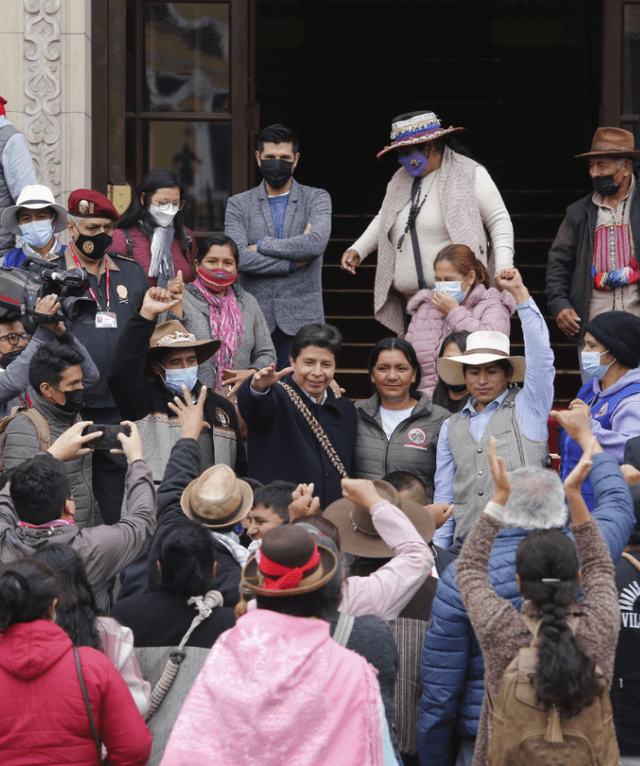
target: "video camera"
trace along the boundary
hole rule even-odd
[[[93,323],[97,312],[97,303],[90,297],[83,297],[90,285],[85,269],[75,268],[65,271],[58,270],[56,266],[40,258],[28,256],[20,267],[0,267],[0,319],[18,313],[33,323],[48,323],[68,320],[72,322]],[[36,312],[35,307],[39,299],[51,293],[59,296],[60,310],[53,316]]]

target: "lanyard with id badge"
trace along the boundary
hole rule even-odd
[[[110,270],[108,262],[105,260],[106,278],[106,310],[102,310],[96,294],[93,288],[89,286],[89,293],[98,305],[98,310],[95,317],[95,325],[96,329],[117,329],[117,315],[110,311]],[[81,264],[74,253],[72,251],[73,260],[79,268],[83,268]]]

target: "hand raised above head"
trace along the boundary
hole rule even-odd
[[[157,316],[177,305],[180,301],[172,298],[169,290],[158,287],[152,287],[147,290],[144,297],[142,306],[140,310],[140,315],[149,320],[155,320]]]
[[[575,441],[584,449],[590,444],[593,437],[593,432],[591,426],[591,411],[589,406],[583,401],[579,399],[574,399],[569,405],[569,409],[560,411],[552,410],[550,414],[568,434]],[[596,452],[602,451],[596,448]]]
[[[356,504],[369,509],[374,505],[383,499],[374,485],[373,481],[365,479],[352,479],[346,478],[341,480],[342,492],[343,496]]]
[[[520,272],[514,268],[509,269],[500,269],[496,274],[496,285],[501,290],[505,290],[512,294],[517,304],[524,303],[530,296],[528,289],[524,285]]]
[[[74,424],[60,435],[49,448],[48,452],[54,456],[57,460],[66,461],[92,452],[91,446],[91,442],[103,435],[103,431],[97,431],[83,435],[83,431],[88,425],[93,425],[93,421],[82,421]]]
[[[181,438],[189,438],[198,439],[203,429],[208,429],[212,426],[204,419],[204,408],[207,396],[207,390],[206,386],[202,386],[199,394],[195,402],[187,386],[183,384],[182,388],[183,394],[183,399],[178,396],[174,397],[174,401],[168,403],[169,408],[178,415],[182,427],[181,432]]]
[[[299,517],[316,515],[320,509],[320,501],[319,497],[313,495],[314,489],[314,483],[308,484],[299,484],[292,494],[292,501],[288,506],[290,522]]]
[[[494,481],[495,487],[493,501],[503,506],[505,505],[509,498],[511,493],[511,486],[509,477],[504,459],[497,454],[497,442],[495,437],[491,437],[487,452],[489,464]]]

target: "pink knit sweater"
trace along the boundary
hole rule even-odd
[[[446,317],[432,306],[433,290],[420,290],[408,303],[408,312],[413,314],[405,339],[413,345],[422,368],[422,380],[419,388],[430,396],[437,382],[436,364],[440,348],[445,337],[452,331],[497,331],[510,335],[510,316],[515,310],[515,303],[511,294],[479,284],[471,291],[464,304],[452,309]]]

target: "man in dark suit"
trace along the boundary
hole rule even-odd
[[[287,365],[293,336],[306,324],[324,322],[321,281],[321,270],[324,251],[329,239],[331,227],[331,200],[327,191],[299,184],[291,177],[299,161],[298,142],[292,131],[284,125],[276,124],[263,129],[258,137],[255,157],[264,179],[260,186],[232,197],[228,202],[225,219],[225,231],[238,245],[242,286],[256,298],[266,318],[277,353],[277,364],[279,369]]]

